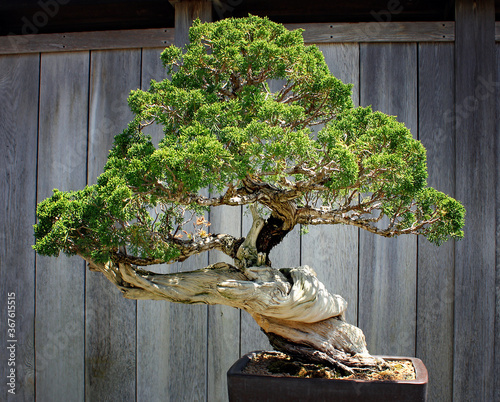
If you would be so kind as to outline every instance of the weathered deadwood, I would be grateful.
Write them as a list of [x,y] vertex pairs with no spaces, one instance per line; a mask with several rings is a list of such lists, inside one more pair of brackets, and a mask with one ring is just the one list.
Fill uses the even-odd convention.
[[350,367],[371,367],[379,365],[381,361],[370,356],[367,350],[364,335],[360,329],[345,322],[342,317],[348,305],[341,296],[330,294],[324,286],[317,278],[315,272],[307,266],[293,268],[277,269],[266,266],[240,269],[227,263],[217,263],[200,270],[168,274],[157,274],[139,269],[130,264],[120,263],[97,264],[90,262],[91,269],[101,272],[122,291],[124,297],[132,299],[143,299],[166,300],[173,302],[191,304],[220,304],[242,309],[250,313],[270,339],[273,345],[284,351],[312,360],[322,361],[351,371]]
[[275,349],[304,360],[329,364],[351,372],[353,371],[351,367],[362,368],[382,365],[384,361],[370,355],[367,349],[364,334],[360,329],[346,322],[340,317],[334,317],[315,323],[306,323],[276,319],[259,315],[252,315],[256,321],[268,337],[271,344]]

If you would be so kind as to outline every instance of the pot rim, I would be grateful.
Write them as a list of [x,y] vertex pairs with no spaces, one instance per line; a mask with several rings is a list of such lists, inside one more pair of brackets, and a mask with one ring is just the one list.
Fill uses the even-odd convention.
[[280,377],[273,375],[267,375],[248,373],[244,373],[242,370],[255,355],[261,353],[277,353],[274,351],[265,351],[261,350],[247,353],[238,359],[231,367],[226,374],[233,376],[268,378],[281,378],[285,380],[304,381],[314,381],[319,382],[330,381],[356,383],[364,384],[367,383],[387,383],[410,384],[416,385],[428,383],[428,372],[422,360],[416,357],[397,356],[385,355],[378,355],[374,356],[387,360],[410,360],[414,366],[416,379],[412,380],[396,380],[392,381],[386,380],[374,380],[352,379],[337,379],[315,378],[285,377]]

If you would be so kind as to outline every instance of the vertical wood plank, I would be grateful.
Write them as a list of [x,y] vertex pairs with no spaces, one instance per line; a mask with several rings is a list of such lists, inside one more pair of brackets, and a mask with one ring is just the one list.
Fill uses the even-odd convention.
[[454,401],[494,401],[495,372],[494,367],[495,293],[495,189],[495,175],[498,168],[495,158],[495,110],[495,92],[498,72],[495,66],[495,6],[493,0],[478,1],[470,0],[457,0],[455,4],[456,32],[455,50],[456,86],[455,114],[456,120],[456,194],[467,210],[465,232],[465,238],[456,244],[455,276]]
[[[408,236],[389,240],[361,230],[360,237],[360,277],[359,326],[365,332],[369,351],[374,354],[415,355],[416,305],[416,238]],[[415,136],[417,132],[417,65],[415,44],[362,44],[360,50],[360,86],[360,102],[362,106],[372,105],[374,110],[398,116],[398,120],[405,123]]]
[[[500,400],[500,370],[500,165],[499,167],[500,159],[500,118],[497,116],[500,116],[500,85],[496,84],[496,89],[496,141],[495,146],[496,168],[496,181],[495,185],[496,189],[496,271],[496,305],[495,328],[495,394],[494,396],[495,400]],[[500,75],[499,71],[500,67],[500,43],[497,42],[495,46],[496,54],[496,82],[500,82]]]
[[[168,345],[169,359],[168,400],[173,402],[180,401],[206,401],[207,375],[207,305],[187,305],[171,303],[169,307],[170,311],[170,332]],[[169,272],[176,272],[189,271],[206,267],[208,263],[208,253],[193,256],[182,263],[176,263],[169,266]],[[214,369],[209,366],[209,371]]]
[[[35,222],[37,135],[39,80],[39,54],[22,56],[0,56],[0,181],[2,188],[0,195],[0,297],[1,302],[0,319],[2,323],[0,334],[0,374],[2,378],[0,385],[1,397],[8,401],[33,400],[35,396],[34,347],[35,293],[35,255],[31,247],[33,243],[33,230],[32,226]],[[8,338],[7,326],[8,322],[7,309],[8,295],[15,294],[15,331],[14,338]],[[7,377],[10,368],[15,368],[15,395],[8,394]],[[6,346],[12,346],[8,339],[15,340],[15,367],[7,365],[10,353]]]
[[355,43],[336,43],[334,44],[326,44],[318,45],[324,56],[331,73],[345,83],[353,84],[352,95],[353,101],[355,105],[359,105],[359,44]]
[[[348,303],[348,308],[346,314],[346,320],[356,326],[357,323],[358,287],[358,238],[359,232],[357,228],[340,225],[309,226],[309,233],[302,237],[302,264],[309,265],[317,272],[319,278],[325,285],[330,292],[341,295]],[[346,83],[353,83],[353,100],[355,104],[359,104],[359,44],[329,44],[318,46],[323,53],[332,74]]]
[[[423,238],[418,238],[418,295],[417,318],[417,354],[425,363],[431,379],[428,391],[428,399],[434,401],[451,401],[453,390],[451,385],[453,380],[453,335],[454,263],[454,242],[450,241],[438,247],[433,245]],[[428,181],[429,185],[452,196],[455,194],[455,141],[453,121],[454,101],[454,49],[453,44],[424,43],[419,45],[419,139],[427,149]]]
[[[160,400],[165,401],[202,401],[206,399],[206,368],[207,310],[206,306],[178,305],[162,301],[138,301],[138,344],[137,349],[138,401]],[[167,76],[159,58],[162,49],[155,50],[143,50],[142,65],[142,87],[147,90],[151,79],[161,80]],[[157,272],[172,272],[202,268],[208,264],[208,255],[203,255],[189,258],[185,263],[150,267]],[[154,144],[158,144],[163,135],[161,126],[153,126],[144,131],[151,136]]]
[[[226,372],[239,357],[240,347],[240,310],[231,307],[214,305],[208,307],[208,336],[207,340],[208,348],[207,375],[207,401],[224,401],[228,400]],[[222,206],[210,209],[210,233],[228,233],[237,237],[241,236],[241,207]],[[229,257],[220,252],[211,251],[209,255],[209,263],[223,262],[234,263]]]
[[[197,369],[199,375],[202,371],[205,375],[205,393],[198,393],[198,398],[221,401],[227,398],[226,376],[225,353],[225,341],[234,337],[234,319],[228,310],[221,306],[210,306],[206,308],[199,306],[191,306],[188,311],[193,314],[191,329],[184,325],[183,330],[191,334],[196,327],[198,329],[193,334],[204,335],[205,349],[201,343],[195,341],[197,348],[190,354],[198,364],[205,364],[206,370]],[[207,22],[212,20],[212,3],[207,0],[174,0],[175,10],[175,37],[174,44],[181,48],[189,42],[189,29],[195,19]],[[174,269],[184,270],[201,268],[206,266],[211,260],[210,255],[203,254],[190,258],[185,264],[175,264]],[[173,348],[186,340],[181,331],[177,336],[177,343],[173,343]],[[217,211],[210,218],[211,223],[217,225]],[[181,306],[172,306],[172,309],[179,309]],[[204,350],[205,360],[201,357]],[[222,315],[226,310],[226,318]],[[181,307],[185,309],[186,305]]]
[[[36,346],[37,400],[84,400],[84,313],[85,267],[84,262],[78,257],[69,258],[62,255],[58,258],[37,257],[36,286]],[[88,95],[89,81],[89,52],[78,53],[42,54],[40,82],[40,120],[39,127],[38,184],[37,197],[40,201],[50,196],[53,188],[65,191],[82,189],[86,183]]]
[[[171,329],[171,304],[163,301],[145,300],[138,300],[137,306],[137,401],[142,402],[154,400],[171,401],[170,384],[173,380],[171,370],[170,347]],[[143,49],[142,54],[142,67],[141,88],[145,90],[149,87],[149,83],[151,79],[159,80],[164,78],[166,74],[159,58],[162,49]],[[153,143],[157,146],[162,136],[161,126],[150,126],[143,131],[152,136]],[[170,271],[167,265],[149,267],[152,271],[163,273]]]
[[[136,388],[136,301],[124,299],[119,291],[100,274],[87,271],[86,286],[86,400],[135,400]],[[114,136],[123,130],[131,119],[132,115],[127,106],[126,99],[131,90],[140,87],[140,51],[134,50],[124,51],[100,51],[91,53],[91,67],[89,131],[88,182],[94,183],[98,175],[102,172],[108,153],[112,146]]]
[[189,42],[189,28],[194,20],[199,19],[204,22],[212,21],[212,1],[208,0],[172,0],[171,3],[174,3],[175,11],[175,38],[174,40],[175,46],[182,47]]

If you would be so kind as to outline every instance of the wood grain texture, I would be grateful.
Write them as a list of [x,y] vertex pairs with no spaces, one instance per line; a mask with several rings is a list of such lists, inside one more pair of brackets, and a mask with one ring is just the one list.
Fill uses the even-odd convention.
[[[500,143],[498,139],[500,138],[500,112],[500,85],[496,87],[496,140],[495,148],[496,166],[496,181],[495,185],[496,191],[496,272],[496,305],[495,328],[495,373],[500,373],[500,285],[499,287],[500,281],[500,168],[499,164],[500,160]],[[496,64],[497,75],[496,79],[497,83],[500,79],[500,75],[498,71],[500,67],[500,45],[498,42],[495,46]],[[500,400],[500,375],[495,375],[495,400]]]
[[174,38],[174,28],[161,28],[159,29],[145,29],[89,32],[75,32],[47,34],[19,35],[11,35],[0,37],[0,54],[13,54],[47,52],[68,52],[86,50],[130,49],[164,47],[173,44]]
[[[160,301],[141,301],[137,301],[137,401],[145,401],[158,400],[167,401],[190,400],[204,400],[206,376],[206,308],[198,306],[175,305],[171,303]],[[161,49],[142,50],[142,68],[141,87],[146,90],[149,86],[151,79],[160,80],[166,77],[166,72],[162,65],[160,58]],[[144,132],[151,135],[153,143],[157,145],[163,136],[161,126],[155,126],[146,127]],[[174,266],[163,265],[150,267],[154,272],[167,273],[181,270],[182,266],[178,264]],[[196,261],[191,259],[186,263],[188,267]],[[191,384],[187,388],[184,384]]]
[[[240,310],[231,307],[214,305],[208,307],[208,332],[207,345],[208,349],[207,374],[207,401],[226,401],[228,397],[226,375],[227,371],[240,356]],[[236,237],[240,237],[242,232],[241,213],[241,207],[234,207],[224,206],[211,209],[209,219],[211,224],[210,233],[228,233]],[[209,263],[224,262],[233,263],[231,258],[218,251],[209,251]]]
[[[13,54],[47,52],[64,52],[69,51],[123,49],[152,48],[174,44],[175,28],[160,28],[158,29],[130,30],[57,33],[53,34],[21,35],[11,35],[0,37],[0,54]],[[391,42],[454,42],[454,21],[433,22],[378,22],[286,24],[287,29],[294,29],[301,28],[305,29],[304,36],[306,43]],[[496,22],[496,41],[500,40],[500,23]],[[176,35],[185,37],[179,40],[180,45],[184,43],[187,33]],[[178,8],[187,7],[186,2],[176,3]],[[177,21],[176,26],[182,30],[182,21]],[[204,6],[202,13],[204,14],[210,11]]]
[[[87,271],[86,282],[86,397],[90,400],[134,400],[136,391],[136,302],[124,299],[119,291],[100,274]],[[119,134],[126,127],[132,116],[125,101],[130,91],[140,86],[140,78],[141,56],[140,51],[103,51],[91,53],[91,68],[89,125],[88,182],[94,184],[97,177],[102,171],[113,142],[114,135]]]
[[[30,55],[26,56],[0,56],[0,181],[2,188],[0,192],[0,297],[1,302],[0,317],[2,329],[0,333],[0,359],[2,363],[0,369],[2,380],[0,384],[0,394],[5,401],[33,400],[35,395],[34,329],[35,309],[35,255],[31,247],[33,243],[33,225],[35,221],[36,189],[36,162],[39,80],[39,55]],[[8,344],[7,331],[7,302],[9,293],[15,293],[16,313],[15,320],[16,360],[16,395],[7,394],[8,360],[11,356],[7,349]]]
[[494,2],[490,0],[479,2],[471,0],[460,0],[455,3],[456,25],[455,59],[456,77],[456,100],[455,105],[456,127],[456,197],[463,202],[467,211],[465,229],[465,239],[456,243],[455,278],[454,401],[482,400],[494,401],[495,370],[494,361],[495,301],[495,198],[495,177],[498,166],[495,157],[495,111],[495,90],[498,85],[495,60],[494,25],[495,13]]
[[[36,303],[37,319],[35,324],[36,338],[37,395],[40,399],[51,400],[84,400],[84,382],[85,318],[84,314],[85,278],[85,263],[79,258],[62,256],[56,258],[38,256],[37,260],[36,273]],[[52,54],[43,54],[41,60],[40,91],[40,108],[37,199],[40,201],[50,196],[54,187],[62,191],[78,190],[86,185],[87,139],[89,71],[89,52],[78,53]],[[54,383],[54,377],[60,380]]]
[[[500,344],[500,296],[498,288],[495,317],[495,238],[498,257],[500,228],[491,217],[500,210],[498,147],[499,123],[490,109],[494,106],[500,116],[498,74],[500,47],[496,44],[496,63],[490,59],[491,27],[482,21],[467,23],[456,44],[420,44],[417,64],[414,45],[361,44],[361,105],[371,104],[384,111],[397,115],[417,133],[414,112],[417,65],[419,69],[419,137],[428,149],[430,184],[445,192],[455,195],[468,206],[466,238],[454,247],[446,244],[437,249],[419,239],[417,284],[414,270],[416,249],[411,239],[393,242],[362,232],[360,255],[360,326],[366,333],[370,351],[406,354],[413,351],[416,325],[416,352],[426,363],[431,374],[430,397],[439,400],[466,400],[500,400]],[[241,341],[238,310],[211,309],[208,317],[204,306],[175,306],[162,302],[138,302],[137,329],[135,303],[125,299],[97,273],[87,273],[86,313],[77,309],[81,294],[75,291],[71,302],[66,281],[79,279],[80,266],[64,259],[45,262],[38,256],[36,275],[34,254],[31,250],[36,190],[36,167],[39,55],[0,56],[0,165],[3,209],[0,215],[0,297],[5,300],[7,292],[16,292],[19,307],[17,320],[19,347],[16,359],[20,362],[16,400],[35,400],[35,372],[39,400],[47,400],[71,386],[51,381],[44,364],[72,383],[80,368],[78,345],[83,335],[77,324],[86,315],[86,398],[90,400],[225,400],[225,371],[239,352],[268,342],[255,326],[255,336],[246,317],[241,319]],[[47,196],[51,186],[65,189],[81,179],[80,155],[73,159],[67,153],[52,149],[63,143],[66,150],[78,152],[81,143],[72,143],[87,107],[79,85],[86,77],[74,73],[75,66],[82,64],[83,54],[42,54],[42,86],[40,110],[40,142],[38,198]],[[100,173],[113,138],[131,119],[125,101],[128,91],[141,85],[139,52],[92,52],[90,123],[89,178],[91,182]],[[300,255],[296,257],[298,240],[295,233],[272,252],[273,266],[289,266],[307,263],[307,234]],[[357,73],[349,54],[356,44],[320,45],[333,72],[342,78],[342,71]],[[330,231],[323,238],[325,249],[335,238],[337,247],[346,247],[340,259],[347,260],[353,242]],[[157,73],[153,60],[158,50],[143,52],[143,81]],[[236,213],[211,216],[214,225],[242,225]],[[193,356],[206,355],[195,378],[187,365]],[[63,277],[57,290],[47,277],[60,263]],[[446,114],[455,90],[447,88],[451,79],[456,90],[456,114]],[[55,321],[55,316],[77,311],[65,327]],[[49,289],[63,301],[49,312]],[[450,359],[450,319],[455,316],[453,339],[454,362]],[[344,277],[342,287],[351,287],[346,262],[340,272]],[[456,147],[448,133],[455,115],[457,138]],[[37,341],[35,346],[35,279],[37,277]],[[449,263],[456,253],[456,284]],[[81,384],[72,391],[71,398],[80,400]],[[450,158],[450,147],[456,152],[456,170]],[[321,265],[330,265],[328,254],[318,259]],[[500,270],[497,256],[496,276],[499,284]],[[0,360],[6,361],[5,349],[0,350]],[[0,332],[0,344],[5,345],[5,333]],[[5,310],[0,311],[0,320],[6,322]],[[65,342],[69,339],[74,350],[66,349]],[[452,73],[453,63],[458,67],[456,78]],[[60,350],[52,344],[57,341],[64,345]],[[0,393],[5,394],[5,383],[0,384]],[[189,268],[198,264],[190,257]],[[65,134],[59,125],[70,127]],[[476,46],[474,39],[487,45]],[[38,355],[35,371],[35,347]],[[480,4],[478,18],[484,11]],[[211,262],[221,259],[211,255]],[[449,377],[454,370],[453,384]]]
[[[165,348],[168,354],[167,378],[160,378],[159,381],[165,381],[167,400],[174,402],[183,400],[190,401],[205,401],[207,389],[207,338],[207,311],[208,307],[204,305],[188,305],[171,303],[167,306],[170,316],[168,329],[169,333],[167,345],[157,344],[157,347]],[[209,256],[207,252],[189,257],[185,262],[172,264],[166,267],[168,273],[187,271],[203,268],[209,265]],[[202,190],[203,195],[208,196],[208,191]],[[205,219],[208,219],[208,214],[205,214]],[[188,230],[193,228],[189,225]],[[139,365],[139,370],[143,369]],[[161,374],[157,372],[155,376]]]
[[[310,232],[302,237],[302,264],[309,265],[317,272],[319,277],[331,293],[342,295],[348,303],[348,308],[346,314],[346,320],[350,323],[357,325],[358,287],[358,238],[359,232],[357,228],[340,225],[334,226],[321,225],[309,227]],[[355,104],[359,104],[359,44],[345,43],[343,44],[325,44],[319,45],[332,74],[346,83],[354,84],[353,91],[353,100]]]
[[204,22],[212,21],[212,2],[209,0],[190,0],[186,1],[176,1],[174,5],[175,9],[175,25],[174,44],[179,47],[182,47],[189,42],[189,28],[194,20],[199,19]]
[[[172,317],[171,304],[165,302],[150,300],[138,300],[137,305],[137,401],[149,401],[157,398],[164,401],[172,400],[170,390],[173,379],[170,372],[172,364],[170,343],[172,329],[171,322],[176,317]],[[162,49],[143,49],[142,54],[142,65],[141,88],[147,90],[151,79],[159,80],[164,78],[166,74],[159,58]],[[153,142],[156,146],[161,139],[162,135],[161,127],[154,125],[146,128],[144,132],[151,136]],[[150,267],[153,271],[161,273],[168,273],[170,269],[167,265]]]
[[[271,263],[274,268],[293,267],[301,265],[300,230],[298,226],[284,237],[282,242],[273,249],[270,254]],[[258,350],[272,350],[267,337],[261,330],[259,326],[253,318],[248,313],[241,311],[241,355]],[[252,225],[252,218],[249,210],[243,214],[243,235],[246,236]],[[276,87],[271,87],[272,90],[276,90]]]
[[[210,325],[211,315],[208,307],[202,306],[172,306],[178,312],[177,319],[185,316],[186,309],[192,318],[178,322],[178,330],[175,335],[175,342],[171,343],[173,350],[181,344],[187,342],[186,350],[192,349],[187,356],[193,356],[181,366],[189,381],[195,380],[195,385],[184,390],[188,398],[183,400],[206,400],[208,394],[212,393],[219,395],[223,386],[225,389],[225,376],[219,379],[217,373],[221,372],[220,364],[222,353],[217,349],[213,355],[213,345],[208,341],[215,338],[215,343],[220,342],[223,338],[219,336],[212,338],[211,329],[217,325]],[[188,41],[189,28],[194,20],[198,18],[203,22],[212,21],[212,11],[211,2],[204,0],[195,0],[191,1],[180,1],[175,3],[175,27],[174,44],[179,47],[183,47]],[[181,269],[184,265],[185,270],[203,268],[209,264],[210,256],[205,253],[191,258],[182,264],[174,264]],[[184,354],[176,352],[179,362],[185,359]],[[197,390],[196,394],[189,395],[190,388]],[[208,373],[216,373],[216,378],[211,377]],[[186,388],[184,383],[179,389]],[[188,340],[185,335],[189,334]],[[205,218],[209,218],[208,214]]]
[[[416,238],[408,236],[391,239],[383,238],[361,230],[360,236],[359,315],[359,326],[365,333],[369,350],[371,354],[415,355],[416,308]],[[362,44],[360,50],[360,87],[361,91],[360,102],[363,106],[372,105],[373,109],[392,115],[397,115],[399,121],[404,122],[416,137],[417,130],[417,53],[415,44]]]
[[[429,384],[428,396],[431,401],[452,401],[452,388],[448,384],[452,384],[453,374],[453,342],[454,330],[453,326],[454,270],[454,242],[450,241],[438,247],[433,245],[423,238],[418,238],[418,294],[417,317],[417,356],[424,361],[432,380]],[[455,196],[455,141],[453,120],[454,100],[454,44],[433,44],[419,44],[419,69],[418,74],[419,90],[419,139],[427,149],[428,184],[433,187],[451,196]]]
[[299,24],[286,24],[287,29],[305,28],[304,39],[306,43],[361,42],[449,42],[454,40],[454,23],[449,21],[433,21],[431,22],[370,22],[348,23],[321,23]]
[[[207,305],[193,305],[173,304],[169,306],[170,312],[170,335],[168,345],[157,344],[158,348],[166,347],[169,354],[169,367],[168,378],[164,379],[168,386],[168,401],[205,401],[207,389]],[[208,254],[204,253],[190,258],[184,262],[171,265],[169,272],[179,272],[206,267],[208,263]],[[208,366],[208,370],[216,371],[214,367]]]

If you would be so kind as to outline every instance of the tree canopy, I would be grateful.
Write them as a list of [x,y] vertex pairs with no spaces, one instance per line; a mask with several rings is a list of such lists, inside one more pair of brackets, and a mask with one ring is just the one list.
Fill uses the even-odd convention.
[[[242,19],[227,19],[212,23],[195,22],[189,33],[190,43],[183,49],[172,46],[165,49],[161,57],[170,77],[160,82],[152,81],[149,90],[133,90],[127,101],[135,117],[121,134],[117,135],[104,170],[95,184],[74,192],[57,191],[38,205],[35,250],[42,255],[78,254],[89,260],[100,262],[125,260],[138,266],[182,260],[194,254],[211,249],[219,249],[234,257],[242,240],[227,234],[211,234],[203,215],[204,209],[226,205],[238,206],[259,203],[270,212],[259,247],[267,253],[294,225],[349,224],[386,237],[419,233],[438,245],[450,238],[462,238],[465,210],[457,200],[427,186],[426,150],[396,118],[364,107],[354,107],[351,97],[351,86],[332,76],[319,49],[304,45],[301,30],[291,31],[264,18],[250,16]],[[157,147],[143,130],[150,124],[162,125],[164,136]],[[192,221],[194,230],[186,230],[187,221]]]

